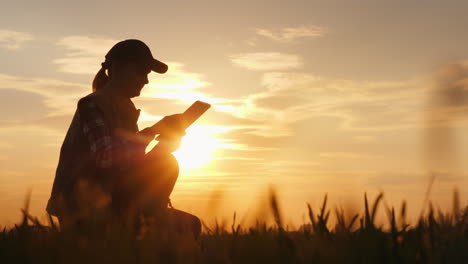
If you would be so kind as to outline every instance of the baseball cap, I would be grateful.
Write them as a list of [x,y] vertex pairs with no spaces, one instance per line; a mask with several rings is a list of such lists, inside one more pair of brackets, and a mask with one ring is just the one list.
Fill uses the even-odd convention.
[[109,51],[105,57],[107,61],[117,60],[130,61],[143,64],[150,69],[155,72],[160,73],[164,73],[168,70],[168,66],[164,63],[154,58],[149,48],[143,41],[135,39],[129,39],[116,43]]

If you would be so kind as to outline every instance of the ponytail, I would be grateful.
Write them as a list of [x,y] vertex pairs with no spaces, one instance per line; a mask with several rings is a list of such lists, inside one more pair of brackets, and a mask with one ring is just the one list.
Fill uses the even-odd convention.
[[109,78],[107,74],[106,73],[106,69],[104,63],[103,63],[102,67],[97,73],[92,83],[92,91],[94,92],[103,88]]

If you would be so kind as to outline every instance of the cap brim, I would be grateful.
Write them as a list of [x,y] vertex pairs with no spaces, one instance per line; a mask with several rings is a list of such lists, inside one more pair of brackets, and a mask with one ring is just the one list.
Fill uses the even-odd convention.
[[154,59],[153,60],[151,64],[151,70],[158,73],[162,74],[168,71],[168,65],[158,60]]

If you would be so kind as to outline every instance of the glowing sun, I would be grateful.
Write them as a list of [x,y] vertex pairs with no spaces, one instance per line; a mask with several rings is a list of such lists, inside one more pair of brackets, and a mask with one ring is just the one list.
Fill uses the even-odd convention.
[[216,138],[214,138],[212,134],[206,126],[193,125],[188,129],[186,130],[186,134],[182,140],[180,148],[175,152],[173,153],[176,157],[179,163],[179,166],[184,169],[190,169],[201,168],[207,165],[212,158],[217,146]]

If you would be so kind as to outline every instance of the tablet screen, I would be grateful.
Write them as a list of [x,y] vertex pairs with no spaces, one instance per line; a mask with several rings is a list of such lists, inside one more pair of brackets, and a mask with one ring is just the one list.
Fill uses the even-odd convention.
[[187,128],[209,109],[211,106],[210,104],[200,101],[196,101],[183,113],[184,123],[185,130]]

